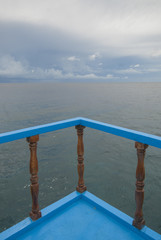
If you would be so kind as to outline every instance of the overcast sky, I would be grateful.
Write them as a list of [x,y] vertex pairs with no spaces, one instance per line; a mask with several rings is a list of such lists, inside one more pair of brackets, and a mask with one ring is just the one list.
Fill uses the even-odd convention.
[[161,81],[161,0],[44,0],[0,0],[0,78],[21,78],[47,80],[76,80],[121,81]]

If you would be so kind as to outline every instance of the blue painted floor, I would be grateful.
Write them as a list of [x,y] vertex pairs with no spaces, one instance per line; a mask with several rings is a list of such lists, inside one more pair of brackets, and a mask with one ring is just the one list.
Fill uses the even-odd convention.
[[0,234],[0,239],[6,239],[29,240],[35,239],[44,240],[52,240],[50,239],[59,240],[110,240],[124,240],[128,239],[132,240],[151,239],[161,239],[161,235],[158,234],[150,229],[145,227],[140,231],[132,226],[132,218],[123,213],[90,193],[86,191],[86,192],[82,194],[75,192],[42,210],[42,218],[34,222],[29,218],[28,218],[9,229]]
[[93,239],[105,240],[110,239],[112,240],[117,239],[137,239],[139,240],[144,239],[137,234],[133,232],[128,230],[125,226],[119,225],[117,221],[100,211],[98,209],[82,199],[74,203],[69,207],[50,218],[44,223],[44,222],[39,225],[35,228],[26,233],[17,239],[23,239],[28,240],[32,238],[35,239],[57,239],[61,240],[82,239],[86,240]]

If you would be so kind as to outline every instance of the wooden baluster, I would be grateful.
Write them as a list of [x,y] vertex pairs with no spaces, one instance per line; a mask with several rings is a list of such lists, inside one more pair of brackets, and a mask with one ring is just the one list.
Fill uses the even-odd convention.
[[143,212],[142,208],[144,199],[144,184],[145,172],[144,163],[145,151],[148,146],[147,144],[143,144],[143,143],[136,142],[135,144],[135,148],[137,149],[138,162],[136,172],[136,189],[135,194],[136,208],[135,217],[133,221],[133,226],[134,226],[139,229],[143,229],[141,228],[145,225],[145,221],[143,218]]
[[29,141],[30,157],[30,171],[31,177],[30,179],[31,183],[30,187],[32,198],[32,211],[30,212],[30,216],[32,220],[36,220],[41,217],[41,213],[39,209],[38,198],[39,189],[38,178],[38,168],[37,151],[37,143],[39,140],[39,135],[35,135],[37,136],[28,137],[27,140],[28,143]]
[[78,185],[76,189],[77,191],[81,193],[85,191],[86,191],[87,188],[86,187],[84,183],[83,174],[84,176],[84,152],[83,135],[83,130],[85,127],[81,125],[77,125],[75,128],[77,129],[78,141],[77,147],[78,161],[78,174],[79,176]]

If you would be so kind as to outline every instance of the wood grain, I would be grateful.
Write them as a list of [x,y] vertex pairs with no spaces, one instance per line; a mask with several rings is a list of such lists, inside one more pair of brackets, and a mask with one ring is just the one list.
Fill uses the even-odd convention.
[[78,125],[74,127],[77,129],[78,142],[77,147],[78,163],[78,167],[77,165],[79,179],[78,181],[78,185],[76,189],[77,191],[81,193],[85,191],[86,191],[87,188],[86,187],[84,183],[84,152],[83,135],[83,131],[85,127],[81,125]]
[[136,150],[137,148],[137,153],[138,161],[136,171],[136,187],[135,194],[136,208],[135,217],[133,221],[133,226],[134,226],[139,229],[142,229],[145,224],[145,221],[143,217],[143,211],[142,206],[143,208],[144,194],[144,186],[145,170],[144,165],[145,151],[148,146],[147,144],[143,144],[143,143],[136,142],[135,145]]
[[38,176],[38,168],[37,151],[37,143],[39,140],[39,135],[34,135],[36,136],[29,137],[27,138],[27,142],[29,142],[30,156],[30,171],[31,177],[30,179],[31,183],[30,187],[32,199],[32,211],[30,212],[30,216],[32,220],[36,220],[41,217],[41,213],[39,209],[38,198],[39,191]]

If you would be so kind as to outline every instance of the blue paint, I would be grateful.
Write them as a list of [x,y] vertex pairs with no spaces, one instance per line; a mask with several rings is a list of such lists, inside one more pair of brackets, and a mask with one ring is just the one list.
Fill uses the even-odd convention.
[[145,133],[129,129],[120,127],[105,123],[100,122],[85,118],[81,118],[81,125],[88,127],[105,132],[118,136],[132,140],[136,141],[153,146],[159,148],[161,148],[161,137]]
[[120,127],[105,123],[100,122],[85,118],[77,117],[79,118],[75,118],[48,124],[23,129],[5,133],[0,134],[0,143],[3,143],[8,142],[35,135],[45,133],[62,129],[78,125],[82,125],[88,127],[105,132],[118,136],[132,140],[140,142],[159,148],[161,148],[161,137],[141,132],[132,130],[125,128]]
[[118,222],[118,224],[121,224],[130,229],[138,234],[144,238],[142,239],[161,239],[161,235],[152,230],[146,226],[141,230],[139,230],[136,228],[132,226],[133,218],[132,218],[126,214],[117,209],[104,201],[100,199],[87,191],[83,193],[82,194],[84,199],[91,204],[95,206],[101,211],[110,216]]
[[46,124],[28,128],[17,130],[0,134],[0,143],[4,143],[9,142],[23,138],[29,137],[32,136],[39,134],[45,133],[62,129],[74,126],[80,124],[80,118],[72,118],[74,119],[63,120],[65,121],[60,121],[53,123]]
[[42,216],[41,218],[35,221],[31,221],[33,220],[29,217],[1,233],[0,234],[0,240],[9,239],[16,239],[23,234],[27,233],[31,229],[38,226],[40,224],[45,221],[53,215],[69,206],[76,201],[81,198],[81,194],[75,191],[75,192],[72,193],[56,202],[41,210]]
[[0,240],[9,239],[25,240],[38,239],[42,240],[47,239],[55,239],[59,240],[66,239],[66,240],[73,239],[81,239],[85,240],[90,239],[97,239],[101,240],[110,239],[119,239],[143,240],[141,239],[157,240],[161,239],[161,235],[158,234],[150,229],[145,227],[140,231],[131,225],[132,219],[128,216],[110,205],[106,203],[92,194],[86,191],[82,194],[74,192],[64,198],[42,210],[42,218],[34,222],[28,218],[9,229],[0,234]]

